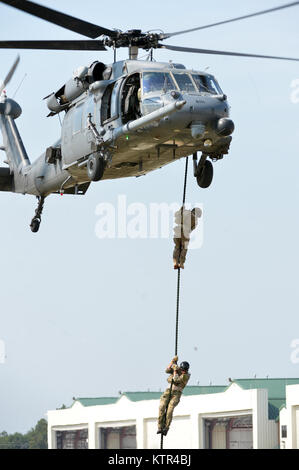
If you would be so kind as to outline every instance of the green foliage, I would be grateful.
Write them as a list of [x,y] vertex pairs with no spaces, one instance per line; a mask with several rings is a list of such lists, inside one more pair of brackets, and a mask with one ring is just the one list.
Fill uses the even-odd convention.
[[25,434],[18,433],[10,434],[4,431],[0,433],[0,449],[48,449],[47,440],[47,422],[44,418],[38,421],[35,427]]
[[67,408],[65,404],[61,404],[63,405],[59,408],[56,408],[56,410],[66,409]]

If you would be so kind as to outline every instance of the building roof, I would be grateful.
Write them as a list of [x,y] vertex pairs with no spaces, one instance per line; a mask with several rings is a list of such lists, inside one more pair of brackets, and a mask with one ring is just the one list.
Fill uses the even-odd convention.
[[208,394],[224,392],[227,388],[227,385],[211,385],[207,386],[186,386],[183,392],[184,395],[188,396],[193,395]]
[[[263,379],[255,378],[250,379],[235,379],[231,381],[246,390],[251,389],[268,389],[268,418],[273,420],[278,418],[279,414],[279,411],[286,401],[286,385],[299,384],[299,378],[267,378]],[[135,402],[146,400],[156,400],[160,398],[162,392],[144,391],[145,392],[138,391],[136,392],[123,392],[119,397],[79,398],[75,399],[84,406],[92,406],[112,404],[116,403],[122,396],[126,396],[130,401]],[[186,396],[219,393],[223,392],[228,389],[230,385],[189,386],[186,386],[183,393]]]
[[286,386],[288,385],[299,384],[299,378],[266,378],[264,379],[255,378],[251,379],[235,379],[233,382],[237,384],[244,389],[268,389],[268,419],[277,419],[279,415],[279,411],[281,407],[285,404],[286,400]]
[[[75,401],[80,402],[84,406],[92,406],[112,404],[116,403],[122,396],[126,396],[129,400],[134,402],[146,400],[158,400],[161,396],[162,392],[144,391],[138,391],[134,392],[126,392],[122,393],[119,397],[108,397],[80,398],[76,398]],[[188,396],[192,395],[207,394],[223,392],[228,387],[225,385],[217,385],[213,386],[186,386],[184,390],[184,395]]]
[[155,400],[160,398],[161,394],[161,392],[154,392],[148,391],[146,392],[124,392],[122,395],[126,396],[129,399],[134,402],[138,401],[147,400]]
[[118,399],[118,397],[101,397],[97,398],[95,397],[93,398],[76,398],[75,400],[76,402],[80,402],[83,406],[93,406],[100,405],[115,404]]
[[236,383],[244,389],[254,389],[256,388],[263,389],[261,388],[268,389],[268,393],[269,399],[280,399],[285,398],[286,391],[285,389],[286,385],[299,384],[299,378],[266,378],[262,379],[258,378],[251,379],[236,379],[232,382]]

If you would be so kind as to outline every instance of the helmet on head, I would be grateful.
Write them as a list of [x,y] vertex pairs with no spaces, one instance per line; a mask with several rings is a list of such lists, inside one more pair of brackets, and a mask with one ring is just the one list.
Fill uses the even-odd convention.
[[180,369],[181,369],[187,372],[188,371],[190,366],[188,362],[184,361],[180,364]]

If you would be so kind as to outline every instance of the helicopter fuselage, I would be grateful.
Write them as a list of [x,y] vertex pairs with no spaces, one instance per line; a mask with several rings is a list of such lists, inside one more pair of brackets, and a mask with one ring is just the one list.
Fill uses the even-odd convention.
[[[233,127],[228,119],[229,109],[227,101],[215,79],[209,74],[187,70],[182,65],[132,60],[114,63],[110,68],[111,74],[108,80],[98,80],[91,84],[88,89],[72,102],[65,115],[63,122],[61,139],[56,146],[61,146],[61,168],[67,171],[71,177],[65,184],[65,188],[71,185],[88,182],[85,164],[89,155],[103,148],[109,153],[108,162],[102,179],[113,179],[122,177],[139,176],[161,167],[181,157],[185,157],[198,151],[204,152],[213,159],[218,159],[228,152]],[[176,101],[186,101],[183,107],[168,115],[134,131],[115,137],[118,129],[128,122],[137,120]],[[199,90],[199,77],[214,85]],[[224,122],[224,130],[217,127],[220,119]],[[164,89],[161,84],[161,80],[165,81]],[[47,187],[48,192],[53,188]]]
[[[105,159],[105,170],[101,179],[112,179],[133,176],[140,176],[181,158],[200,151],[215,161],[221,158],[228,152],[234,123],[228,118],[229,110],[227,100],[214,77],[206,73],[186,69],[184,65],[135,60],[124,60],[105,67],[102,63],[95,63],[98,68],[93,80],[86,87],[87,68],[81,67],[70,81],[55,94],[48,96],[48,105],[51,111],[50,115],[66,112],[62,123],[61,138],[32,164],[20,166],[19,176],[15,174],[14,183],[14,191],[45,196],[53,192],[63,192],[70,188],[77,188],[90,182],[86,168],[90,155],[99,154]],[[130,130],[130,123],[136,123],[134,130]]]

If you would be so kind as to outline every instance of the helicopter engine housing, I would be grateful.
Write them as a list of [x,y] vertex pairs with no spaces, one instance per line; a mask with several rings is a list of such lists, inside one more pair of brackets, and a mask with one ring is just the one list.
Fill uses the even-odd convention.
[[72,78],[67,81],[56,93],[53,93],[47,97],[47,106],[52,113],[56,114],[69,107],[70,103],[77,98],[89,88],[90,84],[104,79],[104,72],[107,66],[101,62],[96,61],[89,66],[82,66],[75,70]]

